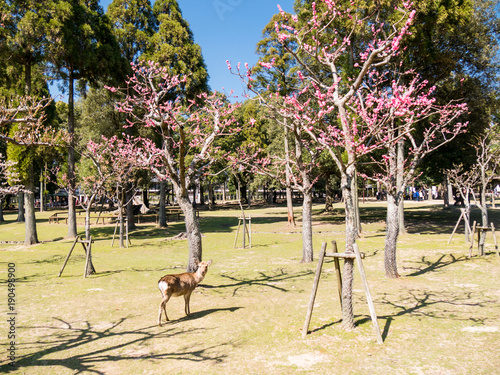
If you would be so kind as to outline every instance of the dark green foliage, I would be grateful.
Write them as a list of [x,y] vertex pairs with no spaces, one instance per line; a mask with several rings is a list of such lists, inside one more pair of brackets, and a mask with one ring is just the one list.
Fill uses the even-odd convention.
[[156,21],[149,0],[113,0],[107,9],[107,14],[112,24],[114,34],[120,46],[122,55],[128,63],[137,61],[138,58],[150,48],[150,39],[156,28]]
[[157,0],[154,5],[153,11],[156,18],[158,27],[155,33],[150,40],[151,48],[150,52],[142,56],[142,60],[152,60],[158,63],[162,66],[169,68],[172,75],[187,75],[187,81],[182,86],[184,93],[190,98],[209,89],[208,84],[208,73],[203,58],[200,46],[194,42],[193,34],[189,26],[188,22],[183,19],[181,11],[176,0]]

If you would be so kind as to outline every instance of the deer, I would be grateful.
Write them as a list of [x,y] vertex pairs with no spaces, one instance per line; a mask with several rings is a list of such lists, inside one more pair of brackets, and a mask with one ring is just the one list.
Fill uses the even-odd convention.
[[190,310],[189,303],[191,294],[193,291],[204,278],[213,260],[198,263],[198,267],[196,272],[187,272],[179,274],[167,275],[163,276],[158,282],[158,287],[162,295],[162,300],[160,304],[159,311],[158,324],[161,328],[161,320],[162,312],[164,310],[166,321],[169,321],[166,309],[166,304],[169,300],[171,296],[177,297],[180,296],[184,296],[185,302],[185,312],[188,317],[190,316]]

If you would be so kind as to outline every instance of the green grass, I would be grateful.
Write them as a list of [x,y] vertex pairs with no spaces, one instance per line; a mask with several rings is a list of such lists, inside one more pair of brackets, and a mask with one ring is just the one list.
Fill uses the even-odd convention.
[[[233,249],[240,210],[202,211],[203,257],[214,261],[205,279],[191,297],[191,318],[184,317],[184,299],[174,298],[166,305],[171,321],[160,327],[156,325],[160,295],[156,283],[163,274],[184,272],[187,261],[187,241],[169,239],[184,230],[182,223],[172,223],[167,230],[144,224],[131,234],[132,246],[122,249],[110,246],[114,227],[93,226],[93,259],[97,274],[83,279],[84,255],[82,248],[76,248],[62,276],[57,276],[72,242],[64,239],[68,230],[65,225],[47,224],[50,213],[38,214],[38,234],[43,243],[28,248],[12,243],[0,245],[0,276],[2,294],[0,328],[1,343],[0,372],[20,374],[291,374],[495,374],[500,367],[500,259],[494,254],[491,234],[487,240],[487,255],[468,259],[468,247],[461,232],[447,243],[460,212],[422,203],[409,203],[405,211],[409,233],[399,238],[398,265],[402,278],[395,280],[385,279],[383,266],[384,219],[386,211],[382,202],[361,204],[363,231],[358,247],[367,254],[364,263],[385,344],[377,344],[361,283],[356,269],[354,291],[355,331],[345,332],[342,328],[333,261],[326,259],[308,335],[303,341],[301,334],[317,263],[300,264],[302,247],[300,228],[287,228],[285,207],[257,207],[245,213],[252,215],[252,249]],[[10,261],[16,264],[17,369],[11,369],[6,360],[7,326],[7,265]],[[341,252],[345,236],[340,204],[333,214],[325,214],[319,204],[314,209],[314,245],[317,254],[322,242],[336,240]],[[23,241],[24,226],[14,222],[16,215],[11,212],[0,226],[0,241]],[[500,209],[491,211],[491,220],[500,228]],[[473,221],[480,216],[474,211]]]

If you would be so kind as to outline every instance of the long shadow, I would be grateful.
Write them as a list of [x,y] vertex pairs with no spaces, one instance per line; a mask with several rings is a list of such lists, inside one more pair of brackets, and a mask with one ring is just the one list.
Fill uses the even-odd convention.
[[[140,327],[119,331],[119,327],[125,322],[126,318],[121,319],[108,328],[94,328],[87,320],[85,328],[74,327],[69,323],[57,317],[54,320],[64,324],[65,328],[51,326],[19,327],[23,329],[44,329],[50,331],[44,338],[21,345],[27,350],[33,348],[44,347],[34,352],[17,358],[15,368],[8,364],[0,366],[0,371],[5,373],[16,372],[20,369],[27,373],[34,371],[49,373],[54,370],[53,366],[60,366],[72,371],[76,374],[85,372],[97,374],[106,374],[98,368],[100,364],[136,359],[157,360],[166,360],[170,359],[196,362],[207,361],[218,363],[222,362],[226,356],[219,354],[209,354],[218,346],[208,346],[197,350],[179,349],[171,352],[136,354],[128,354],[123,349],[129,347],[133,348],[147,343],[152,340],[160,338],[164,339],[197,331],[201,331],[203,329],[194,329],[184,330],[172,327],[167,329],[154,326]],[[81,354],[73,354],[76,350]]]
[[257,286],[260,286],[277,290],[284,292],[288,292],[289,290],[270,283],[274,283],[292,279],[304,277],[314,273],[311,271],[304,271],[296,274],[288,274],[284,272],[280,274],[275,275],[271,276],[267,275],[263,272],[259,272],[260,277],[256,277],[249,279],[244,279],[226,275],[221,275],[221,277],[231,281],[229,284],[211,285],[203,285],[203,287],[211,289],[234,288],[232,296],[235,296],[240,289]]
[[435,261],[427,260],[426,256],[421,257],[421,262],[424,266],[424,268],[403,267],[406,269],[416,269],[413,273],[407,275],[408,277],[419,276],[425,274],[429,272],[434,272],[438,270],[451,265],[455,263],[466,261],[468,258],[464,255],[460,256],[457,258],[452,254],[443,254]]
[[[392,314],[382,315],[377,316],[378,321],[385,320],[385,324],[382,335],[384,342],[388,336],[391,323],[398,317],[407,315],[420,316],[424,316],[434,319],[446,319],[464,321],[471,321],[477,324],[486,324],[490,316],[480,317],[471,317],[469,312],[463,312],[463,307],[472,307],[483,308],[498,305],[498,301],[485,299],[473,301],[473,292],[461,291],[457,293],[449,292],[441,292],[437,293],[427,292],[422,293],[419,289],[419,291],[407,291],[408,295],[402,296],[399,301],[392,301],[388,298],[394,296],[386,293],[378,303],[391,306],[396,312]],[[368,315],[356,315],[355,322],[356,326],[371,323],[371,317]],[[310,332],[317,332],[328,328],[335,325],[341,324],[342,320],[339,319],[310,330]],[[428,309],[433,306],[437,306],[432,309]]]
[[244,308],[242,307],[231,307],[231,308],[209,309],[197,312],[192,312],[190,316],[185,316],[179,319],[169,321],[166,324],[180,323],[184,321],[188,321],[196,319],[199,319],[211,314],[219,312],[234,312],[238,310]]

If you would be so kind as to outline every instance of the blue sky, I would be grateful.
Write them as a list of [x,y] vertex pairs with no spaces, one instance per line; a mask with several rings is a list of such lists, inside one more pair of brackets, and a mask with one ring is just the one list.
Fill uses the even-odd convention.
[[[234,67],[238,62],[247,62],[251,65],[255,64],[257,60],[255,53],[256,45],[261,38],[262,30],[274,14],[278,13],[277,3],[286,11],[292,12],[294,0],[178,0],[183,16],[189,23],[194,35],[195,40],[201,47],[210,78],[210,85],[213,90],[221,91],[223,87],[227,93],[232,89],[239,95],[243,91],[241,82],[238,78],[230,74],[226,64],[226,60],[231,61]],[[99,0],[105,11],[112,0]]]

